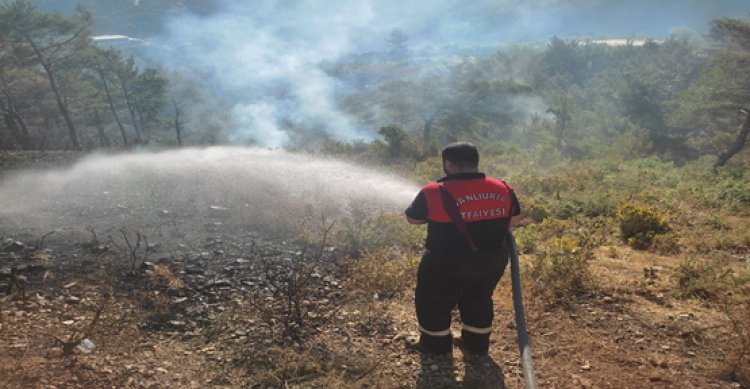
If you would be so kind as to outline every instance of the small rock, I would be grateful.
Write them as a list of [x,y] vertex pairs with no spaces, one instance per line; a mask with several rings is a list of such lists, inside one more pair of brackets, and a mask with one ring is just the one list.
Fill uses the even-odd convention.
[[27,249],[26,248],[25,244],[19,241],[16,241],[9,239],[7,241],[6,239],[6,244],[5,248],[7,251],[14,252],[21,251],[25,249]]
[[89,339],[83,339],[80,344],[75,347],[81,352],[85,354],[88,354],[92,352],[96,349],[96,345]]
[[591,370],[591,365],[587,363],[585,364],[581,366],[580,365],[581,370],[587,371]]

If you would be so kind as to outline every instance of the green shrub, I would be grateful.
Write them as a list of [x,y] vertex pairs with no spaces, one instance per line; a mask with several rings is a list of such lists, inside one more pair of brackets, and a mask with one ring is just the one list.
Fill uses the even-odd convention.
[[336,242],[346,248],[350,256],[356,258],[365,251],[374,251],[388,247],[397,246],[406,249],[418,247],[424,241],[425,233],[424,228],[407,224],[402,215],[382,212],[372,213],[359,206],[351,206],[348,215],[342,218],[336,234]]
[[537,227],[540,232],[543,239],[548,239],[554,237],[563,237],[567,233],[574,231],[576,226],[574,222],[570,220],[564,220],[552,218],[548,218],[541,223]]
[[578,215],[583,213],[583,209],[580,203],[576,201],[568,199],[562,199],[554,202],[552,206],[552,214],[555,218],[567,220],[572,218]]
[[377,295],[381,298],[387,298],[399,295],[407,288],[414,285],[415,269],[419,262],[419,258],[411,258],[393,249],[388,248],[370,252],[366,252],[358,259],[352,259],[349,263],[350,275],[349,280],[350,288],[356,292],[369,296]]
[[750,174],[733,174],[729,171],[723,170],[717,175],[713,175],[705,177],[701,177],[690,185],[686,186],[686,189],[696,201],[705,206],[718,209],[723,209],[735,212],[741,212],[750,209]]
[[536,295],[547,296],[559,301],[563,301],[583,290],[590,279],[589,262],[592,256],[590,250],[584,250],[576,239],[572,237],[564,237],[549,239],[536,256],[529,270],[529,275],[533,282],[533,290]]
[[535,225],[532,225],[524,227],[520,227],[515,230],[514,235],[519,252],[523,254],[529,254],[535,252],[538,243],[541,235],[537,226]]
[[715,299],[724,295],[729,291],[733,289],[736,284],[733,274],[733,270],[727,266],[727,264],[721,261],[714,261],[689,259],[684,261],[675,269],[673,277],[675,281],[676,290],[678,297],[689,298]]
[[750,208],[750,183],[743,181],[734,181],[726,180],[717,185],[716,201],[725,208],[734,211],[746,210],[746,209]]
[[658,234],[654,235],[651,244],[651,248],[656,252],[663,255],[676,254],[680,252],[679,242],[677,237],[674,233],[670,232],[663,234]]
[[[635,249],[642,250],[646,250],[651,249],[657,235],[667,234],[673,231],[666,221],[664,215],[655,209],[645,206],[627,203],[620,206],[617,213],[617,219],[623,241]],[[669,240],[669,238],[658,238],[660,242]]]
[[546,203],[532,199],[526,199],[523,203],[521,208],[524,215],[529,216],[533,221],[538,223],[541,222],[549,217],[551,212],[548,205]]

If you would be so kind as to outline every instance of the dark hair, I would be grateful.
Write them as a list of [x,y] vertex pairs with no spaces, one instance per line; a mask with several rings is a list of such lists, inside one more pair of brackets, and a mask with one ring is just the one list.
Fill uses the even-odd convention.
[[441,154],[443,160],[447,160],[462,168],[474,168],[478,167],[479,155],[477,148],[472,144],[468,142],[455,142],[445,146]]

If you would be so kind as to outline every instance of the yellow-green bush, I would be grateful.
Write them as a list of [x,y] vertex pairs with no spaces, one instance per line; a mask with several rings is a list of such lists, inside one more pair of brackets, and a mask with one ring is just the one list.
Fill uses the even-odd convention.
[[349,286],[354,291],[369,296],[377,295],[382,299],[399,295],[407,288],[414,285],[415,281],[416,267],[420,260],[416,257],[409,257],[393,249],[388,248],[370,252],[365,252],[360,258],[350,260]]
[[540,239],[540,233],[537,225],[532,225],[524,227],[520,227],[515,230],[514,235],[519,252],[523,254],[529,254],[535,252],[538,243]]
[[523,215],[528,216],[535,222],[541,222],[549,217],[551,213],[549,206],[545,203],[534,199],[524,199],[522,206],[522,211]]
[[617,215],[617,220],[623,241],[635,249],[642,250],[651,249],[654,243],[655,238],[662,244],[666,244],[669,238],[665,237],[656,238],[656,236],[671,233],[672,229],[668,224],[664,215],[657,210],[646,206],[629,203],[625,203],[618,208]]
[[535,295],[548,296],[558,300],[564,300],[584,289],[590,278],[589,263],[591,252],[583,249],[575,238],[571,237],[551,238],[539,251],[531,265],[528,274],[531,279]]

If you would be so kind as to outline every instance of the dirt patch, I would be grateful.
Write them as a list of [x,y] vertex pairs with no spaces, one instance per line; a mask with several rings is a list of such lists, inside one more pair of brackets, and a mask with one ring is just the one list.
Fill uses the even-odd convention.
[[[208,387],[475,388],[523,388],[508,277],[504,278],[496,292],[495,328],[489,358],[465,356],[457,346],[450,357],[421,356],[405,347],[415,334],[412,285],[404,285],[404,292],[375,297],[349,285],[351,267],[344,251],[329,244],[318,245],[263,236],[253,225],[225,221],[232,215],[208,210],[201,224],[187,233],[164,232],[156,245],[149,241],[133,251],[115,229],[96,236],[83,225],[63,225],[50,235],[41,229],[0,228],[0,388],[204,388]],[[724,373],[726,343],[734,340],[720,307],[699,301],[674,298],[671,275],[683,258],[642,253],[620,245],[598,250],[591,264],[595,285],[563,307],[527,296],[528,319],[540,387],[559,388],[742,388]],[[182,216],[169,212],[179,226]],[[133,247],[135,231],[128,231]]]

